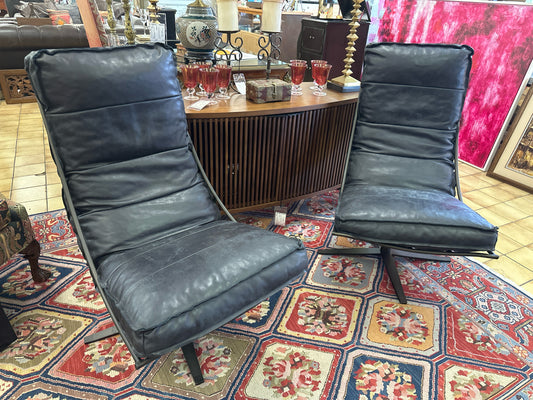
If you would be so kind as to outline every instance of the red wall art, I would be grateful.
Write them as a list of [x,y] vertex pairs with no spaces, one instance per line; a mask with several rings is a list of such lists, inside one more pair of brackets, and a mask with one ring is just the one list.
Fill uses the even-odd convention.
[[464,107],[462,125],[459,136],[459,156],[461,160],[485,170],[489,164],[508,122],[508,115],[513,107],[528,73],[528,69],[533,59],[533,5],[520,3],[425,0],[381,0],[379,5],[383,7],[378,33],[378,41],[386,42],[467,44],[475,50],[469,88]]

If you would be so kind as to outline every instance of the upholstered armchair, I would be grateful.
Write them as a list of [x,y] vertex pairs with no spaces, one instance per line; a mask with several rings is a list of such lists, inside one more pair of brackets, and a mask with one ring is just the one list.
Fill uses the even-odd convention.
[[63,187],[63,198],[72,225],[94,281],[115,325],[110,331],[104,330],[85,338],[86,343],[111,334],[120,334],[138,367],[181,347],[194,380],[198,385],[204,381],[194,347],[194,341],[242,314],[299,277],[307,267],[307,252],[300,241],[252,226],[239,223],[229,214],[207,179],[188,134],[185,110],[176,73],[176,60],[171,49],[160,44],[143,44],[134,46],[60,50],[43,50],[32,53],[26,58],[26,65],[46,126],[51,149]]
[[0,265],[5,264],[14,254],[21,253],[29,261],[34,282],[43,282],[47,280],[50,275],[50,272],[39,267],[38,262],[40,254],[40,245],[36,239],[25,207],[21,204],[8,200],[4,195],[0,193]]
[[365,52],[365,60],[353,137],[336,212],[334,230],[337,235],[363,240],[379,246],[374,248],[338,249],[321,249],[320,254],[380,254],[401,304],[407,302],[394,257],[398,256],[446,262],[450,260],[448,256],[460,255],[497,258],[494,252],[499,230],[462,201],[459,183],[458,164],[458,136],[461,117],[468,84],[473,52],[470,47],[461,45],[378,43],[367,45]]

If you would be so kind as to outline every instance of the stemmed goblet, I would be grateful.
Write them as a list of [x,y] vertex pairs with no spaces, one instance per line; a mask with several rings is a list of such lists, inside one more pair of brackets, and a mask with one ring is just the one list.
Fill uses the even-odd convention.
[[[194,64],[198,66],[200,68],[208,68],[212,66],[212,63],[209,61],[201,61],[199,62],[194,62]],[[206,97],[206,92],[200,80],[199,85],[199,92],[196,94],[201,97]]]
[[303,81],[305,73],[307,66],[307,62],[303,60],[290,60],[291,76],[291,81],[293,85],[291,91],[291,95],[300,96],[302,95],[302,90],[300,86]]
[[219,71],[218,80],[218,84],[220,93],[216,97],[219,99],[228,99],[231,97],[227,93],[228,89],[231,79],[231,75],[232,67],[228,65],[218,64],[214,67]]
[[329,63],[325,60],[311,60],[310,65],[311,63],[311,69],[313,81],[313,84],[308,88],[312,90],[317,90],[318,88],[314,74],[313,66],[316,64],[323,64],[325,65]]
[[318,88],[312,93],[316,96],[324,96],[327,94],[323,91],[326,85],[330,70],[332,66],[331,64],[316,64],[312,66],[312,73],[316,81],[317,86]]
[[148,19],[149,15],[148,10],[144,8],[140,8],[139,11],[139,16],[141,21],[143,25],[143,34],[146,35],[146,30],[148,23]]
[[193,64],[189,64],[181,67],[181,69],[184,85],[186,87],[188,95],[183,98],[186,100],[197,100],[200,98],[195,95],[195,88],[198,82],[199,78],[199,69],[198,65]]
[[217,101],[213,99],[213,96],[217,86],[219,71],[217,68],[211,67],[206,68],[199,68],[200,76],[200,81],[203,87],[206,92],[206,95],[209,101],[208,104],[210,105],[214,105],[218,103]]

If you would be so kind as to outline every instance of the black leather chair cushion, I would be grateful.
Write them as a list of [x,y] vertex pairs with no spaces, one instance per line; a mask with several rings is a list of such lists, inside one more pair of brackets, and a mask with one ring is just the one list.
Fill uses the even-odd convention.
[[217,221],[151,243],[147,246],[113,254],[102,260],[98,273],[102,287],[113,301],[115,312],[125,323],[132,342],[140,354],[165,354],[168,342],[185,344],[191,341],[191,337],[199,337],[249,309],[250,305],[282,288],[293,277],[299,275],[306,260],[298,242],[265,230],[227,221]]
[[453,45],[409,44],[369,44],[365,51],[365,66],[362,79],[356,127],[351,149],[345,184],[336,215],[335,230],[361,239],[380,243],[441,249],[493,250],[497,239],[497,229],[468,207],[455,198],[455,148],[463,104],[468,82],[472,49],[466,46]]
[[219,210],[194,161],[174,58],[171,51],[161,45],[139,45],[134,47],[41,51],[26,57],[26,66],[42,110],[60,174],[64,176],[65,201],[71,220],[79,224],[79,241],[87,248],[86,257],[94,263],[93,275],[133,354],[141,358],[158,356],[189,343],[234,318],[284,286],[303,272],[307,266],[307,254],[301,242],[258,228],[221,219]]
[[368,241],[398,246],[413,246],[419,249],[429,248],[445,251],[450,249],[468,251],[493,250],[497,239],[496,228],[462,202],[450,195],[434,190],[414,190],[402,188],[366,185],[351,185],[346,187],[343,195],[351,200],[341,203],[336,213],[335,230],[340,233],[346,233]]

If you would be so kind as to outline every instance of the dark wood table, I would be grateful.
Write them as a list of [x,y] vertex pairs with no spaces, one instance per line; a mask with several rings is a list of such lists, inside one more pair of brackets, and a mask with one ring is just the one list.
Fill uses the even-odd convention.
[[[216,191],[228,209],[232,212],[281,204],[337,187],[341,182],[349,144],[358,93],[340,93],[328,90],[327,96],[315,97],[309,89],[310,83],[303,83],[304,96],[293,96],[291,101],[257,104],[246,100],[246,96],[233,92],[229,100],[220,100],[218,105],[207,107],[200,111],[186,108],[189,131],[205,171]],[[185,101],[186,107],[193,102]]]

